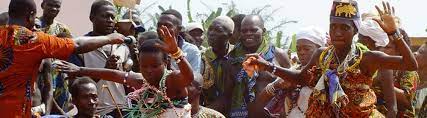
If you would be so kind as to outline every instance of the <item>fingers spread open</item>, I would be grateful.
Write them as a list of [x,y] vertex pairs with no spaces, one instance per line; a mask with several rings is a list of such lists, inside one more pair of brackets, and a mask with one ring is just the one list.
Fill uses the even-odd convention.
[[389,2],[387,2],[387,10],[389,14],[392,14],[391,7]]
[[386,4],[383,0],[382,4],[384,9],[384,14],[388,14],[387,7],[386,8]]
[[375,7],[377,10],[380,16],[382,16],[384,14],[377,5],[376,7],[375,5]]

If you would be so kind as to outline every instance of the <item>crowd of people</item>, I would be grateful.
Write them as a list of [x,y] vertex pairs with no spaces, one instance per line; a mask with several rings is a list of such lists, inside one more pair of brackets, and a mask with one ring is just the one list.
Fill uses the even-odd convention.
[[42,16],[36,17],[37,6],[33,0],[10,0],[8,12],[0,13],[0,112],[4,118],[29,117],[122,118],[120,117],[141,118],[260,118],[271,117],[308,118],[333,117],[356,118],[427,118],[427,41],[416,52],[412,52],[410,47],[411,41],[404,29],[400,25],[400,21],[393,6],[386,2],[376,7],[377,13],[359,13],[357,1],[351,0],[333,0],[328,33],[315,26],[301,28],[295,35],[297,52],[276,47],[264,36],[267,32],[262,17],[254,14],[238,14],[232,17],[224,16],[216,17],[206,29],[200,23],[193,23],[183,26],[183,17],[179,11],[172,9],[164,10],[158,18],[157,29],[153,31],[145,31],[138,9],[128,9],[126,14],[122,16],[118,15],[119,8],[110,0],[97,0],[92,3],[89,19],[92,23],[92,30],[83,36],[73,36],[67,25],[56,20],[62,5],[62,0],[43,0],[40,6],[43,11]]

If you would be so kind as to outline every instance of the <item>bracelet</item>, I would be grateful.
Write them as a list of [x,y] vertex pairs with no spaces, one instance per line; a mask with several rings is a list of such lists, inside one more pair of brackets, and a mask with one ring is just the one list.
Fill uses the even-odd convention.
[[183,53],[181,49],[179,48],[177,49],[179,50],[170,56],[174,59],[176,59],[181,58],[183,55]]
[[394,37],[392,38],[396,40],[396,41],[404,39],[403,38],[403,37],[398,29],[395,33],[389,34],[388,35],[392,37]]
[[276,72],[277,68],[274,64],[275,63],[269,63],[268,65],[271,69],[272,67],[272,72],[270,73],[274,74]]

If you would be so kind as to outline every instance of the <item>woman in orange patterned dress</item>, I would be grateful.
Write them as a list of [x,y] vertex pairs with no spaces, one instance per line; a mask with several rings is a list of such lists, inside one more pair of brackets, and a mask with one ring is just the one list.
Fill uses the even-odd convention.
[[394,12],[388,3],[383,3],[384,11],[376,7],[381,17],[381,20],[375,20],[388,35],[392,39],[391,43],[395,43],[399,50],[400,56],[390,56],[382,52],[374,51],[366,51],[360,46],[354,43],[353,38],[357,33],[360,22],[358,13],[357,2],[350,0],[349,2],[335,1],[334,0],[330,20],[330,36],[332,44],[329,48],[319,48],[313,55],[307,66],[300,71],[295,71],[279,67],[267,62],[255,54],[247,56],[257,58],[251,61],[247,66],[258,66],[259,71],[268,71],[280,77],[297,84],[307,85],[315,89],[309,101],[309,107],[306,116],[309,118],[315,118],[324,117],[328,118],[335,117],[354,118],[377,117],[385,117],[375,109],[376,97],[372,89],[373,77],[378,69],[409,70],[416,70],[418,65],[409,47],[402,39],[402,37],[398,31],[394,19]]

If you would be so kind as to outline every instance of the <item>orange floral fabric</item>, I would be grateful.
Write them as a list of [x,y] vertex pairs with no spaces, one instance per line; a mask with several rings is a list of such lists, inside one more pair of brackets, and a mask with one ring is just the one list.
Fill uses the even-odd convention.
[[26,118],[30,117],[31,111],[30,112],[31,104],[31,96],[33,87],[40,63],[45,58],[56,58],[66,60],[74,51],[74,43],[72,39],[62,39],[39,32],[34,32],[24,27],[18,26],[1,26],[0,29],[0,107],[0,112],[4,118],[26,117]]

